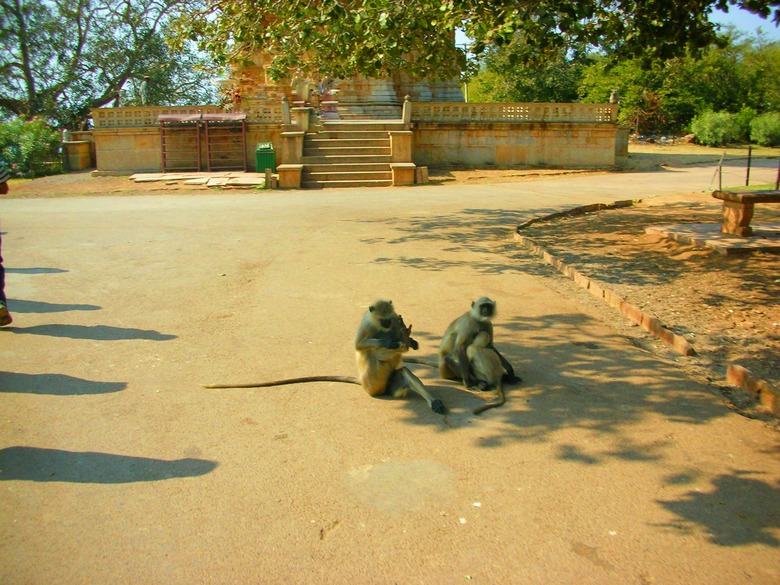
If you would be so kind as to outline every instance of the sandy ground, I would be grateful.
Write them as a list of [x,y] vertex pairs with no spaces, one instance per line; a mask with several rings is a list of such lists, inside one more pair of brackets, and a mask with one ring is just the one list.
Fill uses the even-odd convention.
[[[4,583],[709,583],[777,583],[780,578],[780,438],[772,423],[742,416],[725,401],[718,386],[694,378],[679,362],[639,348],[604,318],[603,310],[562,289],[557,275],[519,250],[511,234],[521,222],[579,204],[707,190],[712,168],[689,166],[670,172],[572,175],[481,185],[459,183],[410,188],[290,192],[151,190],[109,192],[120,179],[94,179],[89,195],[45,178],[46,198],[16,184],[15,197],[0,202],[9,293],[16,322],[0,332],[0,579]],[[497,300],[496,343],[525,380],[507,391],[508,404],[477,417],[470,412],[483,399],[437,378],[435,370],[413,368],[450,410],[446,417],[433,414],[421,399],[372,399],[356,386],[329,383],[256,390],[204,390],[201,383],[257,380],[296,375],[354,373],[352,335],[363,310],[376,297],[391,297],[421,342],[418,357],[432,357],[447,324],[483,293]]]

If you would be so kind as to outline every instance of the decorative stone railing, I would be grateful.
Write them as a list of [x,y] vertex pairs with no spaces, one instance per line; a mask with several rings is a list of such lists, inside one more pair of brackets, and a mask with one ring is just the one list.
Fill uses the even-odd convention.
[[[226,112],[220,107],[215,105],[205,105],[201,106],[153,106],[109,108],[100,108],[92,111],[93,120],[95,129],[105,129],[151,127],[158,127],[158,115],[209,114],[217,114]],[[257,103],[250,104],[241,111],[247,114],[247,123],[282,123],[282,104],[269,105]]]
[[613,123],[617,122],[618,104],[547,103],[470,103],[448,102],[412,102],[411,122],[454,122],[458,123],[479,122],[536,122]]

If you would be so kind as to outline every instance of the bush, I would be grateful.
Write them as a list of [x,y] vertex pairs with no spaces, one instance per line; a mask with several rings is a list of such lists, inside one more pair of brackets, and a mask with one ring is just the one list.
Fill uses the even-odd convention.
[[751,124],[753,120],[757,115],[756,110],[750,107],[743,107],[734,117],[736,136],[735,134],[735,139],[740,142],[747,142],[750,140],[751,128]]
[[41,119],[34,119],[26,122],[18,118],[8,122],[0,123],[0,157],[10,168],[12,176],[20,176],[31,177],[62,172],[62,160],[59,152],[60,144],[60,134]]
[[780,114],[776,113],[768,113],[755,117],[751,123],[751,132],[750,134],[751,140],[762,146],[773,146],[780,145]]
[[708,111],[694,118],[691,125],[691,130],[696,136],[696,141],[701,144],[708,146],[720,146],[735,140],[739,133],[737,120],[735,115],[724,112],[718,112]]

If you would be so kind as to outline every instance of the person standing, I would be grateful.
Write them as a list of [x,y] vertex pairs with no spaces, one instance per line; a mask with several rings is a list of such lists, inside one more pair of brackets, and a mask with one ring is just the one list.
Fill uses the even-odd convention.
[[[5,293],[5,270],[3,266],[2,255],[2,236],[0,233],[0,326],[9,325],[13,320],[7,308],[7,299]],[[0,194],[4,195],[9,192],[8,180],[10,179],[10,174],[6,167],[0,161]]]

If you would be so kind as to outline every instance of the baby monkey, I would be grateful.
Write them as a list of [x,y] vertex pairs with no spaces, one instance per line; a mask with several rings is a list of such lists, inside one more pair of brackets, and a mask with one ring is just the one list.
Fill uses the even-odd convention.
[[490,347],[490,337],[486,331],[479,332],[466,350],[472,374],[479,380],[486,383],[485,390],[493,389],[497,392],[498,400],[483,405],[473,410],[473,414],[477,415],[489,409],[503,405],[505,401],[502,379],[506,371],[496,351]]
[[446,330],[439,348],[439,359],[438,363],[440,374],[443,378],[453,380],[462,380],[465,387],[471,390],[485,390],[494,386],[499,394],[499,401],[476,409],[473,413],[478,414],[487,409],[504,404],[503,384],[512,384],[522,381],[515,374],[513,367],[495,347],[493,341],[493,328],[492,319],[496,313],[496,302],[486,297],[482,297],[472,303],[471,309],[453,321]]
[[422,383],[403,363],[403,354],[411,348],[416,349],[420,346],[410,337],[411,327],[406,327],[401,316],[397,314],[391,301],[379,300],[371,305],[360,321],[355,338],[355,345],[358,374],[357,378],[342,376],[314,376],[286,379],[259,383],[206,385],[207,388],[254,388],[320,381],[335,381],[361,385],[370,396],[374,397],[385,394],[395,397],[405,397],[410,390],[423,397],[433,411],[439,414],[445,414],[446,410],[441,400],[434,399]]

